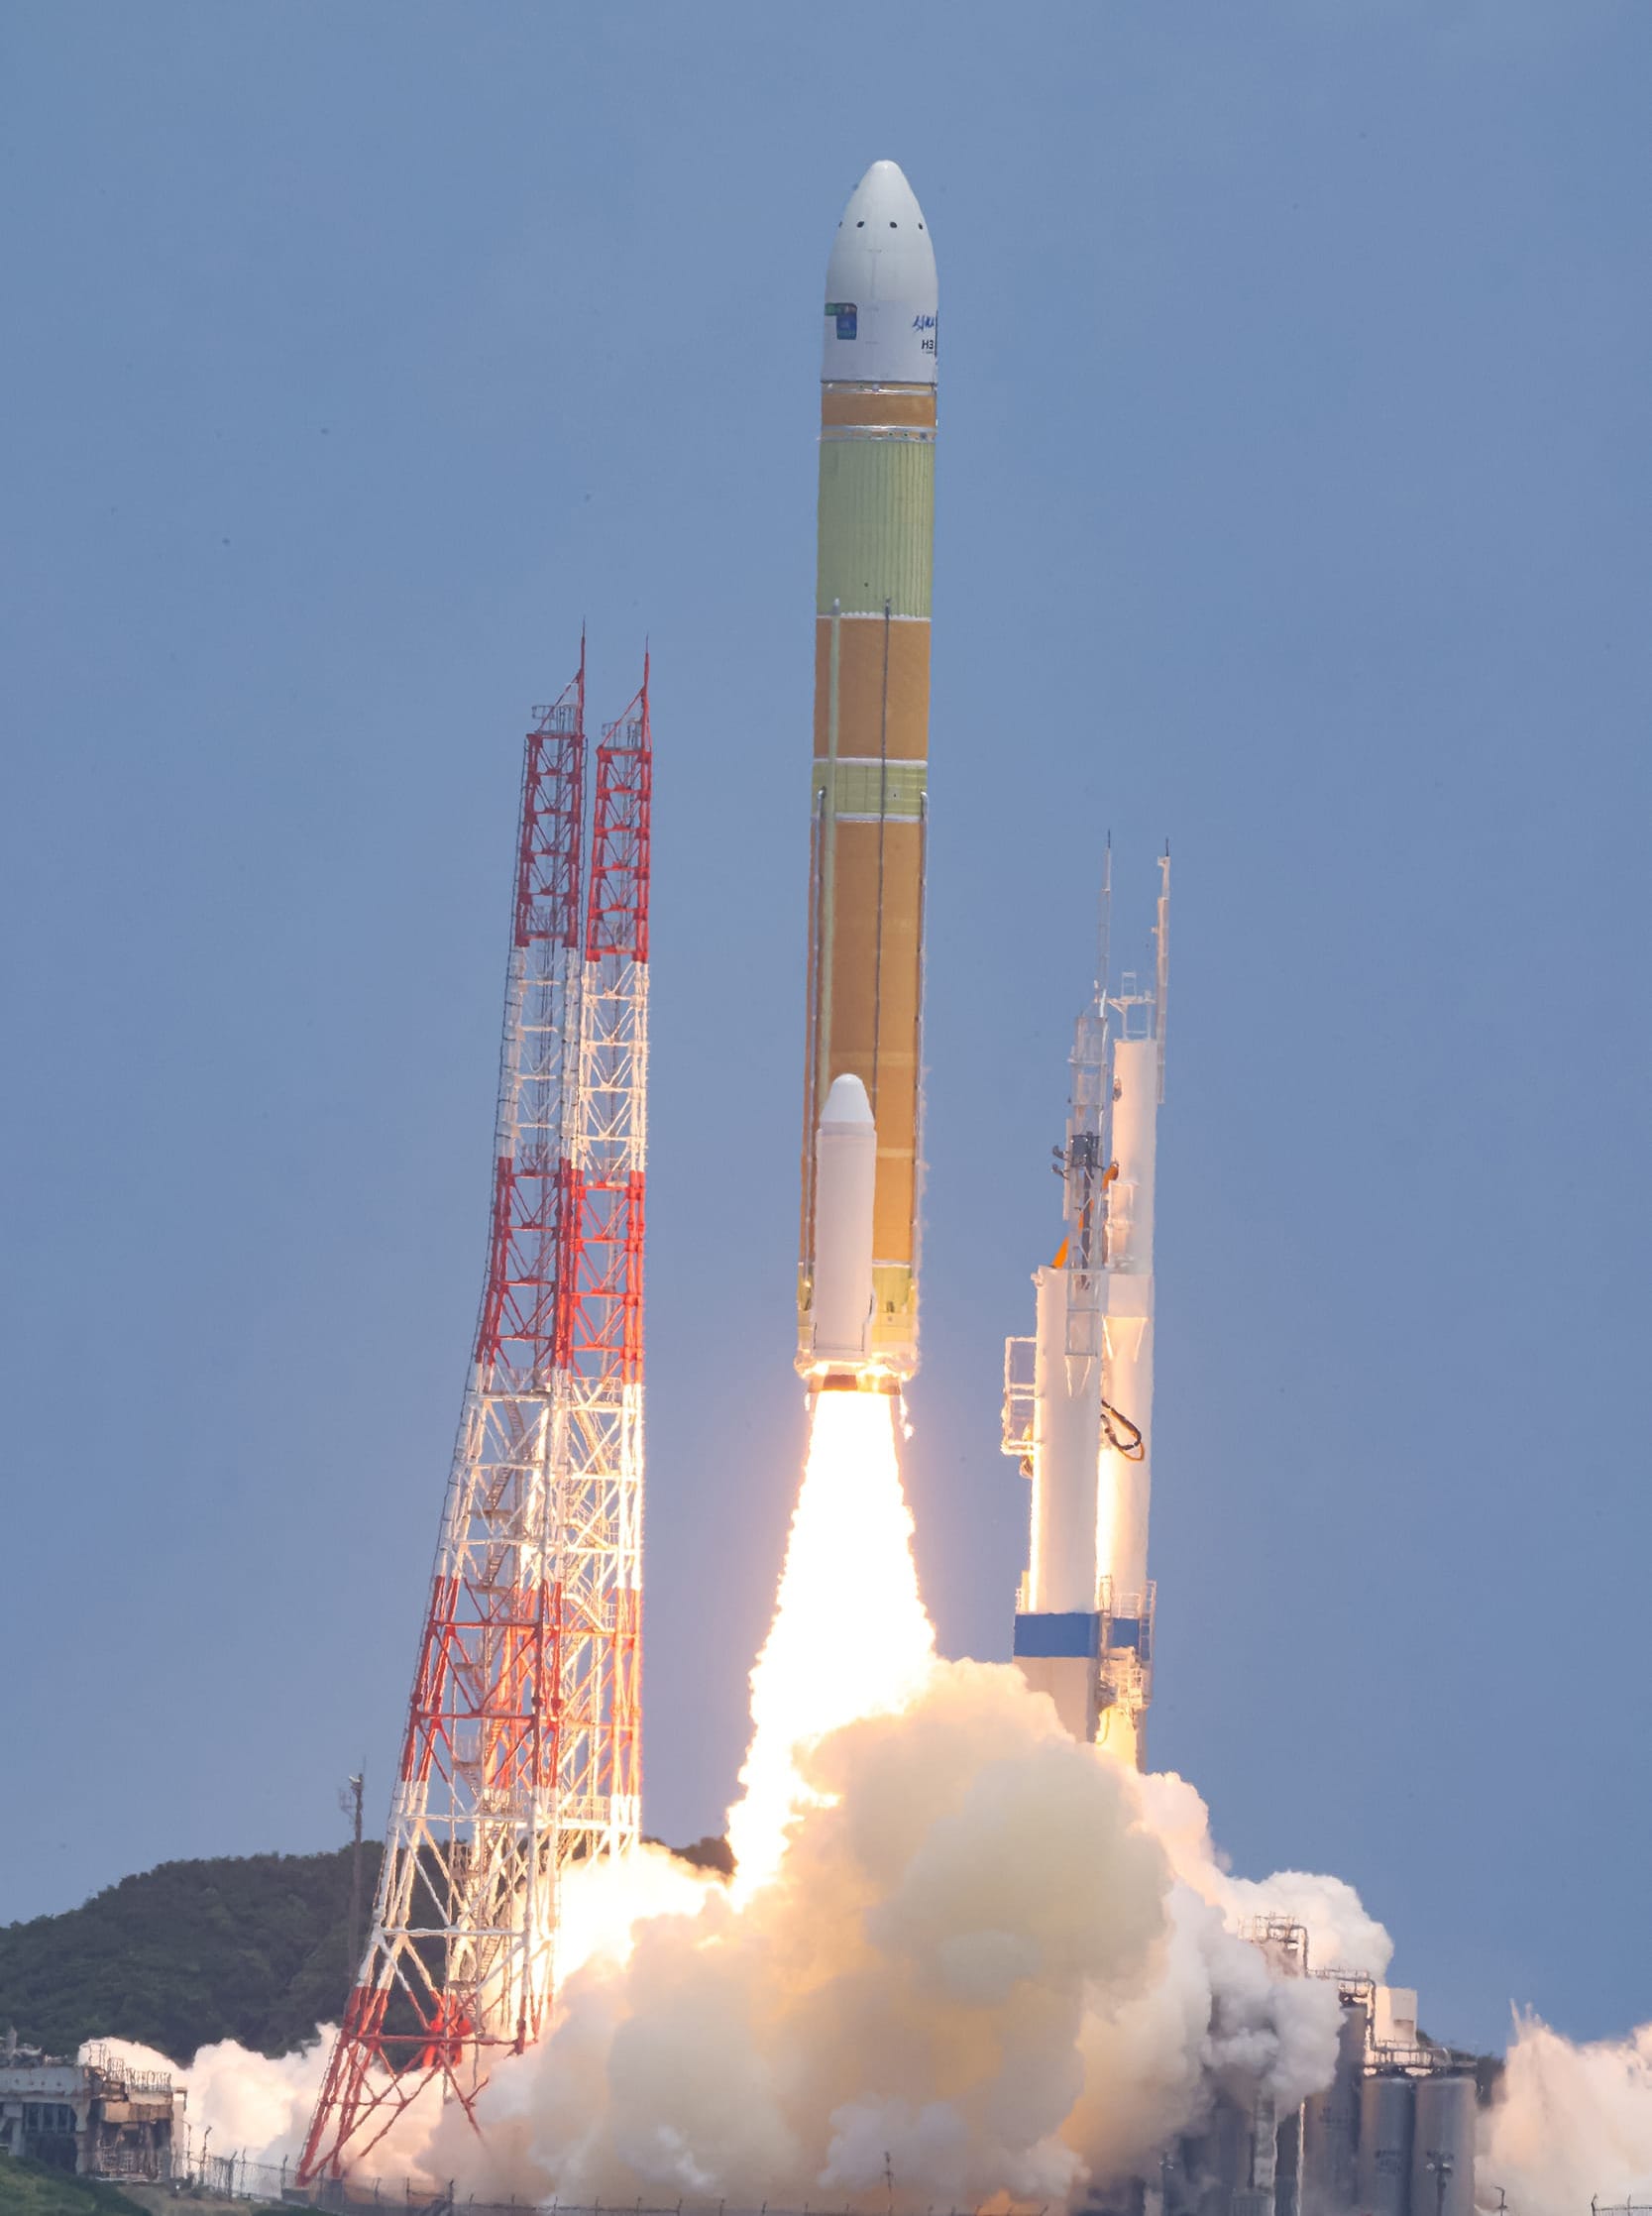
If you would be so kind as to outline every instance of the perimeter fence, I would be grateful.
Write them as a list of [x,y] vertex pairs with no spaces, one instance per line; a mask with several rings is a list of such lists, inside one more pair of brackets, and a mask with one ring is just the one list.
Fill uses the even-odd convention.
[[[535,2202],[516,2197],[500,2203],[463,2193],[452,2180],[442,2187],[412,2176],[354,2181],[329,2179],[300,2187],[292,2161],[274,2163],[250,2159],[243,2153],[212,2154],[191,2132],[174,2156],[170,2189],[182,2199],[194,2194],[326,2212],[326,2216],[395,2216],[398,2211],[421,2216],[984,2216],[981,2208],[908,2204],[897,2188],[854,2201],[824,2200],[800,2205],[700,2200],[653,2204],[642,2200],[585,2204],[559,2201]],[[995,2201],[992,2216],[1049,2216],[1048,2207],[1031,2203],[1006,2207]],[[1603,2209],[1598,2216],[1618,2216]]]

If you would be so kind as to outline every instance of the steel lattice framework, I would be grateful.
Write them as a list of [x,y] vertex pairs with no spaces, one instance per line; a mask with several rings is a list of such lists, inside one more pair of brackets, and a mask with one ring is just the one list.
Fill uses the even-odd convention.
[[646,1111],[651,753],[647,683],[598,745],[588,888],[582,870],[586,814],[585,657],[577,678],[526,738],[487,1274],[369,1943],[326,2073],[300,2166],[301,2180],[344,2172],[434,2083],[470,2113],[499,2051],[520,2051],[542,2034],[553,1994],[559,1880],[569,1863],[634,1846],[640,1827],[640,1633],[643,1441],[642,1268]]

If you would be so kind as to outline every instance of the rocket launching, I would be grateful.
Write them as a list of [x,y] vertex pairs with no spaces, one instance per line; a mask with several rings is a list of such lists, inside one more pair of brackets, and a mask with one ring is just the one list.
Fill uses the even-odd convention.
[[[917,1368],[924,933],[937,300],[933,245],[917,200],[898,165],[883,160],[868,168],[843,211],[826,272],[820,459],[808,995],[797,1367],[812,1390],[898,1390]],[[1053,1263],[1036,1274],[1038,1333],[1010,1347],[1032,1355],[1031,1377],[1007,1383],[1004,1441],[1033,1477],[1030,1556],[1016,1626],[1016,1659],[1078,1738],[1109,1738],[1138,1763],[1151,1682],[1154,1598],[1146,1567],[1152,1385],[1154,1143],[1162,1067],[1168,860],[1164,863],[1153,990],[1111,993],[1104,950],[1093,1006],[1078,1020],[1071,1112],[1061,1165],[1067,1234]]]
[[1170,869],[1163,855],[1150,963],[1114,979],[1105,918],[1093,991],[1074,1029],[1058,1250],[1036,1274],[1036,1333],[1008,1343],[1003,1443],[1031,1479],[1029,1558],[1014,1623],[1014,1666],[941,1658],[920,1586],[898,1451],[900,1392],[917,1368],[930,598],[936,388],[936,270],[924,218],[899,167],[875,163],[850,197],[828,267],[822,405],[805,1129],[797,1366],[810,1390],[809,1447],[769,1631],[751,1674],[751,1734],[727,1828],[730,1883],[639,1836],[642,1292],[652,746],[647,685],[603,738],[587,810],[584,669],[527,739],[487,1281],[371,1938],[321,2082],[298,2173],[341,2207],[402,2165],[531,2207],[802,2204],[823,2187],[901,2206],[1029,2204],[1122,2216],[1316,2216],[1357,2206],[1394,2216],[1475,2216],[1476,2082],[1464,2057],[1419,2035],[1413,1994],[1380,1985],[1391,1943],[1346,1885],[1298,1872],[1251,1883],[1219,1867],[1198,1797],[1174,1775],[1141,1782],[1155,1646],[1148,1528],[1153,1412],[1155,1129],[1163,1093]]
[[922,211],[899,166],[880,160],[861,178],[841,218],[826,272],[821,424],[810,911],[797,1366],[812,1387],[897,1390],[917,1368],[922,1007],[936,351],[936,283],[933,248]]
[[[898,1391],[917,1369],[923,985],[937,299],[933,242],[902,169],[885,160],[866,170],[841,218],[826,272],[821,424],[808,991],[797,1367],[812,1390]],[[1031,1549],[1016,1624],[1015,1657],[1077,1738],[1107,1738],[1138,1764],[1151,1686],[1154,1593],[1146,1571],[1152,1386],[1154,1144],[1162,1071],[1168,863],[1165,857],[1153,989],[1111,991],[1104,948],[1093,1005],[1078,1021],[1071,1111],[1061,1163],[1067,1235],[1052,1265],[1037,1272],[1037,1336],[1010,1344],[1003,1442],[1032,1476]],[[1031,1377],[1013,1378],[1016,1352],[1031,1353]]]

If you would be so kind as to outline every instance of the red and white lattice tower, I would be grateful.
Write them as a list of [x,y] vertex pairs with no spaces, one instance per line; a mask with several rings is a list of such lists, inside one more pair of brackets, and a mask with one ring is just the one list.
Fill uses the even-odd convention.
[[498,2054],[531,2046],[545,2027],[554,1987],[559,1881],[570,1863],[634,1846],[640,1826],[640,1631],[643,1451],[642,1258],[645,1160],[651,771],[648,683],[598,745],[589,881],[583,877],[586,760],[584,648],[578,677],[526,739],[487,1275],[369,1942],[323,2083],[298,2173],[303,2181],[346,2172],[432,2083],[470,2112]]

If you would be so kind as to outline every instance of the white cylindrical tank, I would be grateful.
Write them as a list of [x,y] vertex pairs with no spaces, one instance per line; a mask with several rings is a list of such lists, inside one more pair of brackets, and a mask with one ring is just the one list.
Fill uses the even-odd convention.
[[1097,1454],[1101,1378],[1099,1363],[1069,1363],[1066,1354],[1068,1273],[1048,1266],[1034,1274],[1037,1292],[1033,1433],[1032,1522],[1027,1607],[1032,1613],[1089,1612],[1096,1608]]
[[832,1081],[816,1133],[814,1355],[818,1364],[859,1366],[869,1358],[873,1299],[873,1245],[877,1148],[876,1129],[864,1085],[858,1077],[845,1072]]
[[1414,2083],[1407,2075],[1385,2074],[1367,2077],[1362,2087],[1359,2159],[1358,2162],[1359,2206],[1364,2216],[1409,2216],[1414,2115]]
[[1418,2080],[1415,2097],[1410,2216],[1475,2216],[1476,2084],[1472,2076],[1443,2074]]
[[1147,1587],[1154,1373],[1154,1206],[1158,1071],[1156,1041],[1120,1039],[1113,1046],[1112,1151],[1118,1173],[1109,1187],[1107,1251],[1104,1394],[1107,1401],[1142,1432],[1143,1455],[1137,1462],[1103,1445],[1098,1492],[1098,1568],[1119,1599],[1141,1596]]

